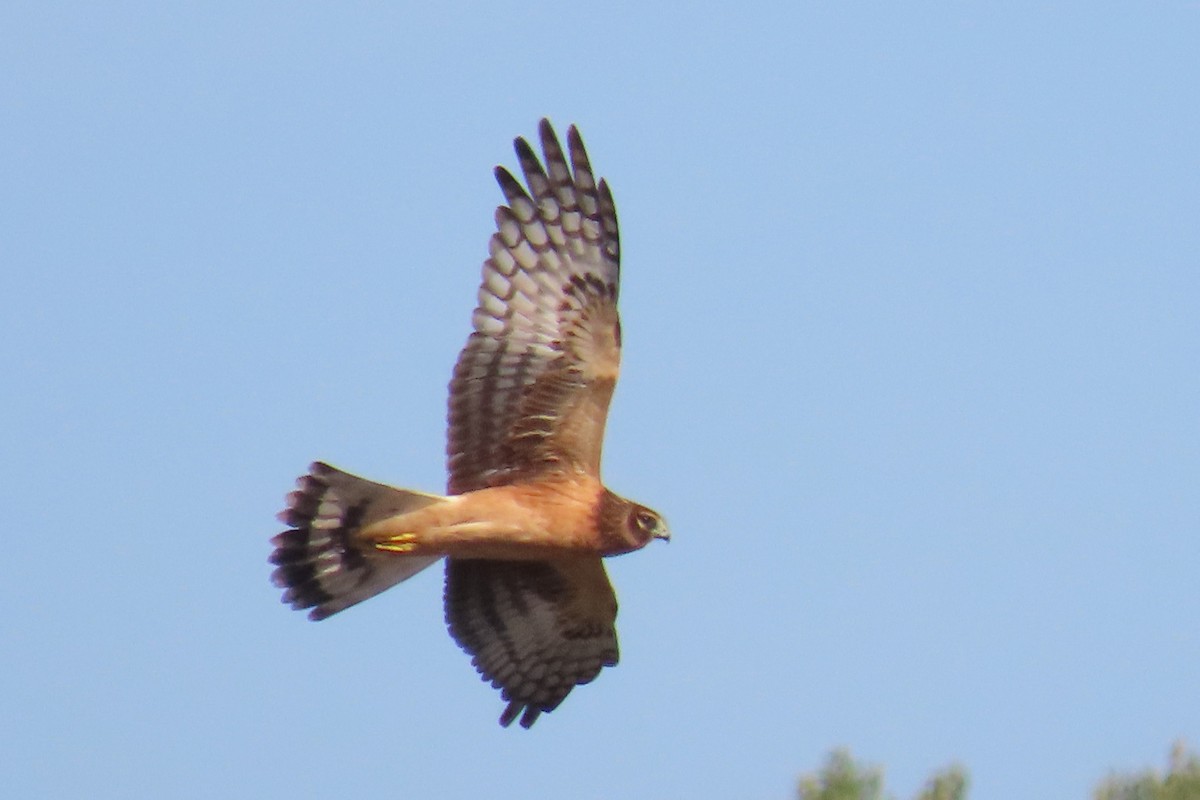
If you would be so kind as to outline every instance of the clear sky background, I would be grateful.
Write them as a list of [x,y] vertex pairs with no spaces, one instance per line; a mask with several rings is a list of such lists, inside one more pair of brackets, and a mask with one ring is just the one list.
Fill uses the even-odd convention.
[[[1108,770],[1161,763],[1173,738],[1200,743],[1200,12],[1197,2],[940,4],[197,3],[6,3],[0,11],[0,493],[4,514],[0,586],[0,780],[10,797],[174,797],[786,798],[836,745],[886,767],[890,787],[909,798],[932,770],[958,760],[972,773],[972,799],[1083,798]],[[610,418],[604,475],[610,486],[665,512],[676,538],[609,563],[620,599],[621,662],[527,732],[495,724],[503,705],[444,631],[439,569],[320,625],[281,605],[266,562],[284,492],[315,457],[381,480],[437,492],[444,486],[445,387],[468,323],[499,192],[490,173],[542,116],[580,125],[597,171],[612,182],[622,223],[624,369]]]

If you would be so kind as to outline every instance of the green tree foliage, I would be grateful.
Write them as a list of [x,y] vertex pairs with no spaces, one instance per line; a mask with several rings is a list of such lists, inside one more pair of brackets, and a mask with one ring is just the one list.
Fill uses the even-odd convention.
[[[799,783],[799,800],[892,800],[892,796],[883,794],[883,772],[881,768],[856,763],[848,750],[840,749],[831,753],[824,767],[815,773],[803,776]],[[967,776],[961,768],[954,766],[933,776],[916,800],[966,800]]]
[[966,800],[966,792],[968,784],[967,773],[960,767],[955,765],[937,774],[931,779],[918,797],[918,800]]
[[[1127,775],[1113,774],[1097,786],[1093,795],[1094,800],[1200,800],[1200,754],[1190,751],[1181,740],[1172,746],[1165,775],[1156,769]],[[895,800],[894,796],[884,792],[882,768],[855,762],[849,751],[840,748],[830,754],[825,765],[819,771],[801,777],[798,788],[798,800]],[[966,800],[968,781],[966,772],[960,766],[952,766],[932,776],[915,800]]]
[[1165,775],[1156,770],[1149,770],[1133,775],[1113,775],[1101,783],[1094,792],[1094,800],[1200,800],[1200,756],[1193,752],[1189,752],[1185,744],[1181,741],[1175,743],[1170,752],[1167,771]]
[[824,767],[816,773],[801,777],[799,785],[799,800],[882,800],[882,771],[878,768],[856,764],[848,751],[844,749],[837,749],[830,754]]

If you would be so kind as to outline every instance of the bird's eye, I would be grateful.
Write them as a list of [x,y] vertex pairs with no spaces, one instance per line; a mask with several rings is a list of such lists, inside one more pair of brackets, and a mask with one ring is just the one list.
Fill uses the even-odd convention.
[[652,513],[645,511],[641,511],[636,514],[636,523],[639,528],[647,532],[651,532],[657,528],[657,517]]

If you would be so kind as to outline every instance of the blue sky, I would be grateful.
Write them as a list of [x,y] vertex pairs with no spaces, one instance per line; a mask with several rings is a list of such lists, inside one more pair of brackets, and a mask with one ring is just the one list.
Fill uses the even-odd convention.
[[[890,787],[908,798],[932,770],[958,760],[972,772],[974,800],[1084,796],[1108,770],[1160,763],[1177,736],[1200,744],[1200,225],[1200,7],[1195,2],[1012,4],[743,3],[731,8],[630,4],[8,3],[0,11],[0,500],[5,508],[0,776],[16,797],[792,797],[795,778],[839,745],[886,767]],[[611,180],[622,222],[624,369],[610,419],[604,474],[609,485],[666,513],[676,538],[609,563],[620,599],[622,661],[527,732],[495,725],[502,704],[444,632],[437,570],[320,625],[279,604],[266,561],[283,493],[315,457],[396,485],[442,488],[445,387],[468,323],[498,191],[490,172],[543,115],[581,127],[597,171]]]

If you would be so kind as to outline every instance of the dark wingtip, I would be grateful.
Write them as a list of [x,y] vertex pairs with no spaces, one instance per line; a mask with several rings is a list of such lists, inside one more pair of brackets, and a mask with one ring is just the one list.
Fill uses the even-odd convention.
[[519,159],[523,164],[527,161],[537,161],[537,157],[535,152],[527,140],[523,137],[517,137],[514,141],[514,148]]
[[528,194],[524,188],[508,169],[502,166],[497,166],[494,170],[494,175],[507,201],[511,204],[520,199],[530,199]]
[[580,132],[575,124],[571,124],[567,131],[567,139],[569,147],[572,151],[584,153],[585,149]]
[[528,705],[520,701],[511,701],[499,718],[499,724],[507,729],[520,715],[520,726],[524,729],[529,729],[540,716],[542,709],[533,705]]
[[542,710],[533,706],[527,706],[520,722],[521,727],[528,730],[538,718]]

